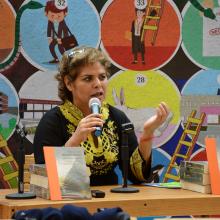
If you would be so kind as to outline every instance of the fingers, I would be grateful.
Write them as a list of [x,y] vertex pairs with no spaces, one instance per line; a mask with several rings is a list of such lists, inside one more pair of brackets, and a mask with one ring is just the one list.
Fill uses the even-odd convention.
[[157,113],[158,117],[162,120],[166,119],[169,114],[169,109],[166,103],[165,102],[161,102],[157,108]]
[[84,127],[90,128],[93,127],[100,126],[102,127],[104,122],[101,118],[100,114],[92,114],[84,118],[80,121],[80,125]]
[[163,124],[166,120],[170,112],[168,106],[165,102],[161,102],[156,109],[156,114],[155,114],[147,120],[144,124],[144,136],[148,137],[148,136],[152,135],[155,130],[156,129]]
[[76,129],[72,134],[72,135],[68,141],[66,142],[65,146],[79,146],[81,142],[86,140],[87,139],[89,134],[96,130],[96,127],[102,127],[104,123],[105,122],[101,119],[101,115],[99,114],[91,114],[87,116],[80,121]]
[[161,102],[159,105],[160,110],[164,113],[162,114],[166,114],[164,115],[169,114],[169,109],[166,103],[165,102]]
[[159,108],[163,114],[164,115],[170,114],[169,113],[169,109],[166,103],[165,102],[161,102],[158,107],[159,107]]
[[88,135],[92,132],[96,130],[96,127],[103,127],[104,122],[101,118],[101,115],[99,114],[91,114],[87,116],[80,121],[76,132],[80,135],[84,137],[84,139],[87,138]]
[[92,121],[94,122],[90,122],[82,124],[82,126],[80,127],[87,128],[91,128],[102,127],[103,126],[103,122]]

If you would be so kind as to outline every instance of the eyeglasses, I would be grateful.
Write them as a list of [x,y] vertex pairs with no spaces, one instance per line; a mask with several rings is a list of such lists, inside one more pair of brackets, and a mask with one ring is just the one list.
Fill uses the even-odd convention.
[[74,50],[70,51],[68,55],[67,54],[68,60],[68,67],[70,68],[71,59],[74,57],[75,57],[80,54],[82,54],[88,49],[92,47],[82,46],[79,48],[75,48]]
[[72,51],[68,54],[68,58],[72,58],[78,54],[81,54],[85,52],[86,48],[82,48]]
[[75,48],[74,50],[69,52],[68,57],[68,58],[72,58],[78,54],[82,54],[83,53],[87,50],[90,49],[95,49],[93,47],[87,46],[80,46],[79,48]]
[[86,48],[78,48],[80,49],[76,49],[72,51],[69,51],[71,52],[67,55],[68,61],[67,59],[68,65],[69,70],[70,68],[71,59],[79,54],[81,54],[85,52]]
[[86,51],[90,49],[94,49],[94,48],[87,46],[81,46],[78,48],[74,48],[74,50],[70,51],[68,55],[67,54],[68,62],[68,67],[70,70],[71,63],[71,59],[75,57],[77,57],[77,55],[85,53]]

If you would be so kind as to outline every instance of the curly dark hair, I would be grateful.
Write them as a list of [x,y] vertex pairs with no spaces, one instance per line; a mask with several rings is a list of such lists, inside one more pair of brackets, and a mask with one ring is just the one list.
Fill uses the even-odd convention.
[[94,64],[98,62],[105,68],[107,76],[109,77],[109,71],[111,64],[110,62],[104,53],[98,49],[90,47],[84,46],[80,46],[75,48],[69,53],[64,53],[60,62],[59,65],[58,73],[55,78],[58,80],[58,95],[63,102],[66,100],[72,101],[73,100],[72,93],[68,90],[64,81],[64,77],[67,76],[69,80],[73,82],[76,79],[80,72],[83,67]]

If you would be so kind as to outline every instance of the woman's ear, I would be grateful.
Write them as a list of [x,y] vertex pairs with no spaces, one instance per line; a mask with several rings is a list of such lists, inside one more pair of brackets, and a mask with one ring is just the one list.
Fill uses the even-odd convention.
[[71,81],[68,77],[67,75],[65,76],[64,77],[64,82],[67,88],[71,93],[72,91],[72,86]]

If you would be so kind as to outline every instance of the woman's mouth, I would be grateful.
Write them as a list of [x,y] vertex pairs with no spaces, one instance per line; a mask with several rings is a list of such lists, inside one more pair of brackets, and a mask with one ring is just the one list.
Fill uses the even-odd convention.
[[104,93],[102,92],[96,92],[98,93],[93,93],[95,94],[91,95],[91,97],[95,97],[100,99],[101,98],[103,97]]

